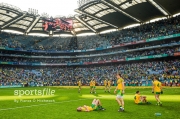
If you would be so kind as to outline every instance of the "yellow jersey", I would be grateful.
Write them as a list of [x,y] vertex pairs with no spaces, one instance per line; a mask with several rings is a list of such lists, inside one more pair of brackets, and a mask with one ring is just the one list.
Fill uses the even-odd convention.
[[123,78],[119,78],[117,81],[118,90],[122,90],[123,89],[123,85],[124,79]]
[[134,101],[137,105],[140,101],[140,95],[139,94],[135,94],[134,99]]
[[92,107],[88,106],[84,107],[81,107],[82,110],[80,111],[88,111],[86,110],[90,111],[93,111]]
[[95,83],[97,82],[93,81],[92,82],[92,86],[95,86]]
[[111,86],[111,81],[108,81],[108,86]]
[[78,81],[78,86],[81,86],[81,81]]
[[104,80],[104,86],[107,86],[107,80]]
[[90,84],[90,86],[93,86],[93,81],[91,79]]
[[161,82],[160,82],[156,80],[153,82],[154,88],[154,92],[161,92]]

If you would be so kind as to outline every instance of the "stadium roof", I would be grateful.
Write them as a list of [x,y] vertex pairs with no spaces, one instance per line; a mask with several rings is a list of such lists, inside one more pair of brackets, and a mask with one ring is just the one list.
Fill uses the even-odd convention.
[[[125,27],[129,25],[136,24],[146,23],[152,19],[171,16],[175,14],[180,12],[179,3],[180,5],[180,0],[78,0],[79,8],[75,10],[78,14],[71,17],[73,21],[73,29],[70,31],[53,32],[55,33],[53,34],[58,36],[63,34],[68,35],[76,35],[86,33],[100,33],[106,30],[113,29],[120,29]],[[0,3],[0,26],[1,30],[7,31],[9,30],[19,32],[23,34],[30,34],[37,33],[47,35],[50,33],[43,31],[42,26],[43,21],[42,20],[43,17],[37,14],[22,11],[22,10],[17,7],[8,4]]]

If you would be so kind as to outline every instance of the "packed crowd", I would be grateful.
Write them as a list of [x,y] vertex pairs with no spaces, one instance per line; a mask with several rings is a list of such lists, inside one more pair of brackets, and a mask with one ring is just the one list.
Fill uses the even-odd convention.
[[178,16],[168,19],[166,19],[151,23],[142,25],[134,28],[121,30],[121,31],[109,34],[103,36],[111,39],[110,41],[111,45],[115,45],[118,44],[131,42],[136,41],[152,38],[157,37],[170,35],[175,34],[180,32],[180,16]]
[[112,84],[115,85],[116,81],[116,74],[120,72],[125,80],[126,84],[134,84],[151,83],[152,79],[154,75],[158,76],[161,81],[166,82],[172,80],[173,82],[177,82],[176,81],[180,83],[180,60],[178,59],[174,59],[174,60],[152,61],[146,62],[128,63],[118,64],[114,64],[102,66],[97,66],[75,67],[38,67],[40,68],[28,67],[21,68],[15,67],[9,67],[5,66],[0,68],[0,84],[3,85],[17,85],[28,84],[32,86],[43,85],[77,85],[77,81],[81,78],[83,86],[84,85],[89,85],[90,80],[94,77],[96,81],[96,85],[103,85],[104,78],[105,79],[107,79],[112,80]]
[[32,58],[14,57],[5,57],[4,53],[3,56],[0,56],[0,61],[5,62],[21,62],[28,63],[26,62],[37,63],[72,63],[89,62],[94,62],[103,61],[116,60],[120,59],[133,58],[145,56],[156,55],[161,55],[166,54],[170,56],[173,56],[175,52],[180,52],[180,48],[179,46],[176,46],[172,47],[158,48],[154,49],[146,50],[131,52],[123,52],[118,54],[101,56],[90,57],[74,58],[42,58]]
[[[31,36],[17,35],[5,33],[1,33],[0,36],[0,47],[19,48],[27,49],[46,50],[82,50],[87,49],[102,48],[106,48],[107,46],[118,45],[116,44],[126,43],[157,37],[170,35],[178,33],[180,33],[180,16],[178,16],[171,18],[162,20],[152,23],[146,24],[132,28],[128,29],[125,29],[118,31],[110,33],[97,35],[93,36],[77,37],[68,37],[64,38],[60,37],[43,37]],[[74,42],[71,41],[74,40]]]
[[[154,42],[149,42],[133,45],[129,45],[121,47],[106,49],[108,50],[100,50],[88,52],[81,52],[80,55],[88,55],[86,54],[91,55],[98,54],[111,53],[121,51],[131,50],[140,48],[144,48],[157,46],[161,47],[160,46],[166,47],[164,46],[175,44],[175,45],[180,44],[180,40],[178,39],[163,39],[165,40],[161,40],[157,42],[158,41]],[[25,53],[21,52],[13,52],[12,54],[12,51],[6,50],[2,51],[0,51],[0,54],[9,54],[20,55],[24,54],[22,55],[27,55],[28,57],[28,54],[24,52]],[[41,54],[36,52],[32,52],[30,53],[29,54],[29,55],[38,56]],[[46,56],[52,56],[52,53],[48,52],[47,52],[42,55]],[[78,47],[75,45],[77,45],[76,40],[72,40],[71,43],[72,44],[74,44],[74,47]],[[67,52],[63,53],[61,53],[61,56],[67,56]],[[76,56],[76,53],[70,53],[69,55],[68,53],[68,56],[72,55],[73,56],[75,54]]]
[[[142,60],[135,63],[128,63],[128,62],[116,64],[111,64],[100,66],[101,65],[94,66],[72,67],[41,67],[37,68],[33,67],[12,67],[5,65],[0,67],[0,85],[21,85],[27,84],[32,86],[43,85],[75,85],[80,78],[82,81],[83,85],[89,85],[90,79],[95,78],[97,85],[103,85],[104,78],[112,80],[112,84],[115,85],[116,81],[115,73],[119,72],[121,73],[127,85],[136,84],[151,83],[153,75],[157,75],[161,81],[166,82],[180,82],[180,64],[179,59],[170,59],[168,58],[165,60],[148,61]],[[94,36],[78,37],[69,37],[65,38],[59,37],[48,37],[26,36],[3,33],[0,34],[0,47],[16,48],[42,50],[79,50],[97,48],[97,47],[102,48],[109,46],[114,45],[147,39],[157,37],[170,35],[180,33],[180,16],[179,16],[168,19],[165,19],[157,22],[146,24],[134,28],[128,29],[123,29],[123,30],[106,34],[102,34]],[[133,51],[101,56],[95,56],[79,58],[27,58],[11,56],[6,56],[12,54],[11,51],[0,51],[0,62],[17,62],[50,63],[70,63],[89,62],[93,62],[113,60],[146,56],[153,55],[158,55],[167,54],[171,56],[176,52],[180,52],[180,47],[178,46],[168,47],[154,48],[146,50]],[[140,48],[144,48],[149,46],[162,45],[168,43],[176,43],[180,41],[177,39],[175,40],[164,40],[157,42],[143,44],[100,51],[92,52],[91,51],[89,55],[108,53],[130,50]],[[22,53],[17,53],[12,55],[23,55]],[[24,54],[24,56],[29,55],[38,55],[36,54]],[[82,53],[79,55],[86,55],[86,53]],[[47,56],[51,55],[46,54]]]

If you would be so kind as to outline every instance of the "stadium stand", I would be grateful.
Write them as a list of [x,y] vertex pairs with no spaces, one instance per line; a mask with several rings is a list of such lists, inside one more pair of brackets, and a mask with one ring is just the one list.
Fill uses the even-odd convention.
[[[50,38],[33,36],[28,36],[16,35],[5,33],[4,32],[2,36],[1,34],[1,41],[0,46],[12,48],[18,48],[29,49],[31,48],[39,50],[59,50],[58,48],[65,50],[83,50],[88,49],[103,48],[107,48],[107,46],[112,46],[121,44],[125,43],[129,43],[148,39],[164,36],[170,36],[168,35],[178,34],[180,31],[180,24],[179,26],[180,20],[180,16],[176,16],[169,19],[166,19],[162,20],[152,23],[146,24],[136,27],[122,30],[110,33],[97,35],[94,36],[84,37],[61,38],[57,37]],[[52,43],[48,44],[49,41],[53,42]],[[62,44],[64,45],[59,45]]]
[[[10,85],[27,85],[31,86],[62,85],[76,85],[77,80],[81,77],[83,85],[87,85],[93,76],[96,80],[98,85],[103,85],[103,81],[106,77],[112,80],[114,86],[115,84],[115,74],[120,71],[125,79],[126,85],[132,86],[133,85],[151,85],[153,75],[157,75],[164,84],[171,81],[180,83],[180,73],[179,69],[180,65],[178,58],[174,57],[180,50],[179,44],[180,44],[178,37],[165,39],[159,41],[155,40],[151,42],[147,42],[143,43],[112,48],[92,51],[80,52],[71,52],[67,54],[66,50],[74,51],[83,49],[102,48],[106,48],[110,45],[115,45],[125,43],[129,43],[146,39],[172,35],[179,33],[179,16],[168,20],[163,20],[138,27],[110,33],[99,36],[82,37],[62,38],[51,38],[17,35],[6,33],[1,33],[1,56],[0,60],[2,65],[0,70],[1,76],[0,84],[3,86]],[[148,58],[144,56],[157,56],[147,61],[142,59],[137,61],[133,58],[143,57],[146,59]],[[33,63],[39,63],[50,64],[46,67],[33,66]],[[101,63],[101,61],[115,61],[113,62],[94,65],[93,63]],[[62,44],[59,51],[64,51],[52,53],[49,51],[57,51],[59,44]],[[57,67],[59,63],[66,63],[66,65]],[[126,59],[127,61],[123,60],[124,63],[120,62],[116,62],[121,59]],[[45,53],[37,52],[43,50],[48,51]],[[16,66],[10,65],[5,65],[12,62]],[[91,61],[92,65],[83,65],[81,64],[90,63]],[[145,32],[137,32],[137,29],[142,29],[140,30]],[[22,50],[15,51],[16,48],[20,48]],[[48,43],[52,40],[51,44]],[[163,25],[167,23],[169,25]]]
[[[98,34],[91,36],[80,36],[64,37],[60,36],[56,37],[49,37],[35,36],[24,34],[22,35],[3,32],[0,33],[0,86],[14,86],[18,85],[29,86],[42,86],[72,85],[76,85],[78,79],[82,79],[83,85],[89,85],[89,81],[93,78],[95,78],[98,85],[103,85],[103,80],[106,78],[111,79],[114,85],[116,85],[115,76],[117,72],[123,73],[122,74],[127,86],[136,86],[151,85],[153,75],[157,75],[164,85],[171,81],[180,83],[180,70],[179,72],[180,65],[179,61],[180,51],[180,16],[174,16],[176,17],[171,17],[150,23],[142,23],[141,25],[131,28],[123,29],[108,33]],[[99,19],[99,24],[110,27],[115,27],[122,23],[121,22],[113,24],[103,22],[101,24]],[[88,19],[95,20],[87,16],[80,15],[78,18],[89,24]],[[43,23],[41,18],[34,27],[36,29],[43,29],[38,27],[38,24]],[[96,31],[100,30],[96,27],[102,28],[97,22],[98,26],[89,26]],[[12,28],[11,24],[5,26],[2,22],[1,28]],[[30,16],[27,16],[21,20],[27,20],[32,21]],[[74,31],[78,34],[78,26],[76,30],[77,23],[74,26]],[[122,20],[127,21],[130,25],[130,21],[125,16]],[[158,15],[160,14],[156,10],[151,12]],[[77,19],[73,21],[80,24]],[[70,33],[66,31],[60,31],[64,33]],[[149,13],[149,14],[153,19],[153,15]],[[30,29],[34,32],[37,30]],[[99,12],[95,15],[99,16]],[[150,4],[148,1],[146,5]],[[54,34],[49,35],[56,35],[55,31]],[[145,21],[146,19],[140,18]],[[28,29],[29,27],[23,28]]]

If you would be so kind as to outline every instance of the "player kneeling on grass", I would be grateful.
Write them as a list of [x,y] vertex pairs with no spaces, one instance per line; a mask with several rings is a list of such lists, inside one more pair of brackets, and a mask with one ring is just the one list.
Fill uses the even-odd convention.
[[142,96],[140,95],[140,91],[136,91],[136,93],[134,97],[134,102],[137,104],[149,104],[151,103],[147,102],[146,96]]
[[92,102],[91,106],[86,106],[86,105],[78,107],[77,110],[77,111],[81,111],[88,112],[92,111],[105,110],[102,106],[102,105],[99,99],[94,99]]

